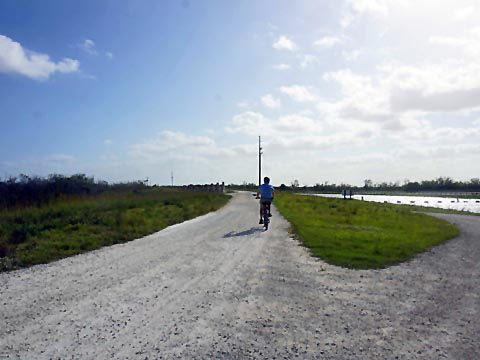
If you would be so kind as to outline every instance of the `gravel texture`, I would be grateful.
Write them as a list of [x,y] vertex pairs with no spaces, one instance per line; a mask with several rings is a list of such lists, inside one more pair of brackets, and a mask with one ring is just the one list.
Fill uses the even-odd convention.
[[383,270],[356,271],[336,267],[315,259],[288,234],[289,224],[273,209],[271,228],[265,233],[258,223],[258,204],[249,193],[239,193],[221,210],[169,228],[138,240],[32,268],[0,274],[0,359],[109,359],[255,358],[262,359],[480,359],[480,216],[436,215],[458,224],[461,230],[459,237],[418,256],[409,262]]

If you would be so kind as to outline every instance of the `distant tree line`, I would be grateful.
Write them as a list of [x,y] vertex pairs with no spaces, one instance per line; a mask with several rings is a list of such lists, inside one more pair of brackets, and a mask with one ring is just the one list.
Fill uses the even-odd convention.
[[84,174],[77,174],[69,176],[54,174],[44,177],[34,176],[32,177],[22,174],[17,177],[10,176],[0,181],[0,209],[4,209],[19,206],[27,206],[31,205],[38,206],[55,200],[63,195],[95,195],[106,191],[119,190],[136,190],[146,186],[143,181],[139,181],[126,183],[110,184],[104,181],[95,181],[93,177],[89,177]]
[[[64,195],[95,195],[106,191],[129,190],[139,190],[147,186],[145,181],[140,181],[112,184],[89,177],[84,174],[77,174],[69,176],[54,174],[44,177],[35,176],[31,177],[22,174],[17,177],[10,176],[0,181],[0,209],[4,209],[19,206],[38,206],[55,200]],[[480,178],[473,178],[469,181],[455,181],[448,177],[440,177],[434,180],[426,180],[419,182],[413,182],[406,180],[402,185],[398,182],[392,183],[374,183],[369,179],[364,180],[364,186],[354,186],[343,183],[339,184],[317,183],[311,186],[301,186],[298,180],[292,181],[290,185],[275,185],[277,190],[303,192],[332,193],[340,193],[345,189],[350,189],[357,193],[406,192],[410,193],[421,192],[480,192]],[[237,190],[254,191],[258,190],[258,184],[245,182],[240,185],[236,184],[229,184],[226,189]]]
[[368,191],[397,191],[413,193],[416,192],[480,192],[480,178],[473,178],[469,181],[455,181],[449,177],[440,177],[433,180],[425,180],[418,182],[417,181],[413,182],[406,180],[403,184],[395,183],[388,183],[384,182],[375,184],[369,179],[364,180],[364,185],[361,189]]
[[465,182],[458,182],[454,181],[450,178],[446,177],[447,178],[439,178],[435,180],[418,182],[408,182],[403,185],[404,190],[409,192],[422,191],[455,191],[476,192],[480,191],[480,178],[474,178],[469,181]]
[[[337,184],[330,184],[328,181],[324,183],[317,183],[311,186],[306,185],[301,186],[299,180],[293,180],[289,185],[283,184],[279,185],[275,185],[276,189],[283,191],[310,192],[325,193],[340,193],[345,189],[350,189],[357,193],[405,192],[411,193],[420,192],[480,192],[480,178],[473,178],[469,181],[455,181],[449,177],[440,177],[434,180],[414,181],[405,180],[402,185],[398,182],[389,182],[375,183],[370,179],[366,179],[363,186],[356,186],[345,183]],[[227,187],[237,190],[256,190],[259,186],[254,183],[248,183],[245,182],[241,185],[231,184]]]
[[236,184],[232,183],[228,185],[226,185],[226,189],[229,190],[251,191],[255,191],[257,190],[259,185],[254,183],[250,183],[244,182],[241,184]]

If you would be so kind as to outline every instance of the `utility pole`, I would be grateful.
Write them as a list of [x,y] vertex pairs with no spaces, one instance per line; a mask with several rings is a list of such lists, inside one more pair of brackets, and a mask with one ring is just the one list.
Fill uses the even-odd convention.
[[174,181],[173,170],[171,173],[171,185],[173,188],[174,184]]
[[261,140],[261,136],[259,136],[259,185],[260,187],[262,183],[261,180],[261,159],[263,152],[262,153]]

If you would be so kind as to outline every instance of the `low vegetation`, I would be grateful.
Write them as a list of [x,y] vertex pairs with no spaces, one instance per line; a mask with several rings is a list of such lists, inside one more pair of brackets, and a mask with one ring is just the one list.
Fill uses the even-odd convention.
[[84,195],[60,194],[53,199],[39,205],[17,206],[0,209],[0,271],[10,270],[51,261],[113,244],[126,242],[162,229],[170,225],[190,219],[217,209],[224,205],[230,199],[227,195],[215,193],[191,192],[155,187],[142,186],[133,190],[118,188],[113,188],[94,195]]
[[329,263],[344,267],[361,269],[382,268],[411,259],[415,255],[458,235],[458,228],[447,222],[424,214],[414,213],[411,208],[382,203],[378,203],[300,195],[285,193],[278,193],[275,199],[275,204],[282,214],[292,225],[294,232],[313,255],[321,258]]
[[416,205],[399,204],[395,206],[406,208],[407,211],[411,211],[423,213],[437,213],[452,214],[463,215],[476,216],[480,216],[480,213],[476,213],[474,212],[461,210],[447,209],[431,207],[428,207]]
[[[473,178],[468,181],[456,181],[449,177],[440,177],[433,180],[424,180],[419,182],[406,180],[401,185],[399,181],[395,182],[389,182],[375,183],[370,179],[364,179],[364,186],[357,186],[346,183],[337,184],[326,181],[323,183],[318,183],[311,185],[300,185],[300,180],[294,180],[289,184],[283,184],[276,186],[277,190],[307,193],[335,193],[339,194],[345,189],[352,190],[356,195],[367,194],[378,195],[382,194],[389,195],[402,195],[443,196],[448,195],[454,197],[480,198],[480,178]],[[258,188],[258,184],[245,182],[241,185],[235,184],[228,185],[229,189],[254,191]]]

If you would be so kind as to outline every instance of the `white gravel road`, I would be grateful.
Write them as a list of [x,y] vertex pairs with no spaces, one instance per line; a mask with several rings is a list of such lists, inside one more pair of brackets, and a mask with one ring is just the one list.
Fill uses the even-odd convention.
[[307,251],[288,236],[288,223],[273,209],[272,227],[265,233],[258,224],[257,203],[249,193],[240,193],[223,209],[126,244],[118,245],[44,265],[0,275],[0,359],[182,359],[239,358],[292,359],[480,359],[480,217],[440,215],[460,225],[462,235],[406,263],[385,270],[365,271],[348,270],[326,264],[309,256]]

